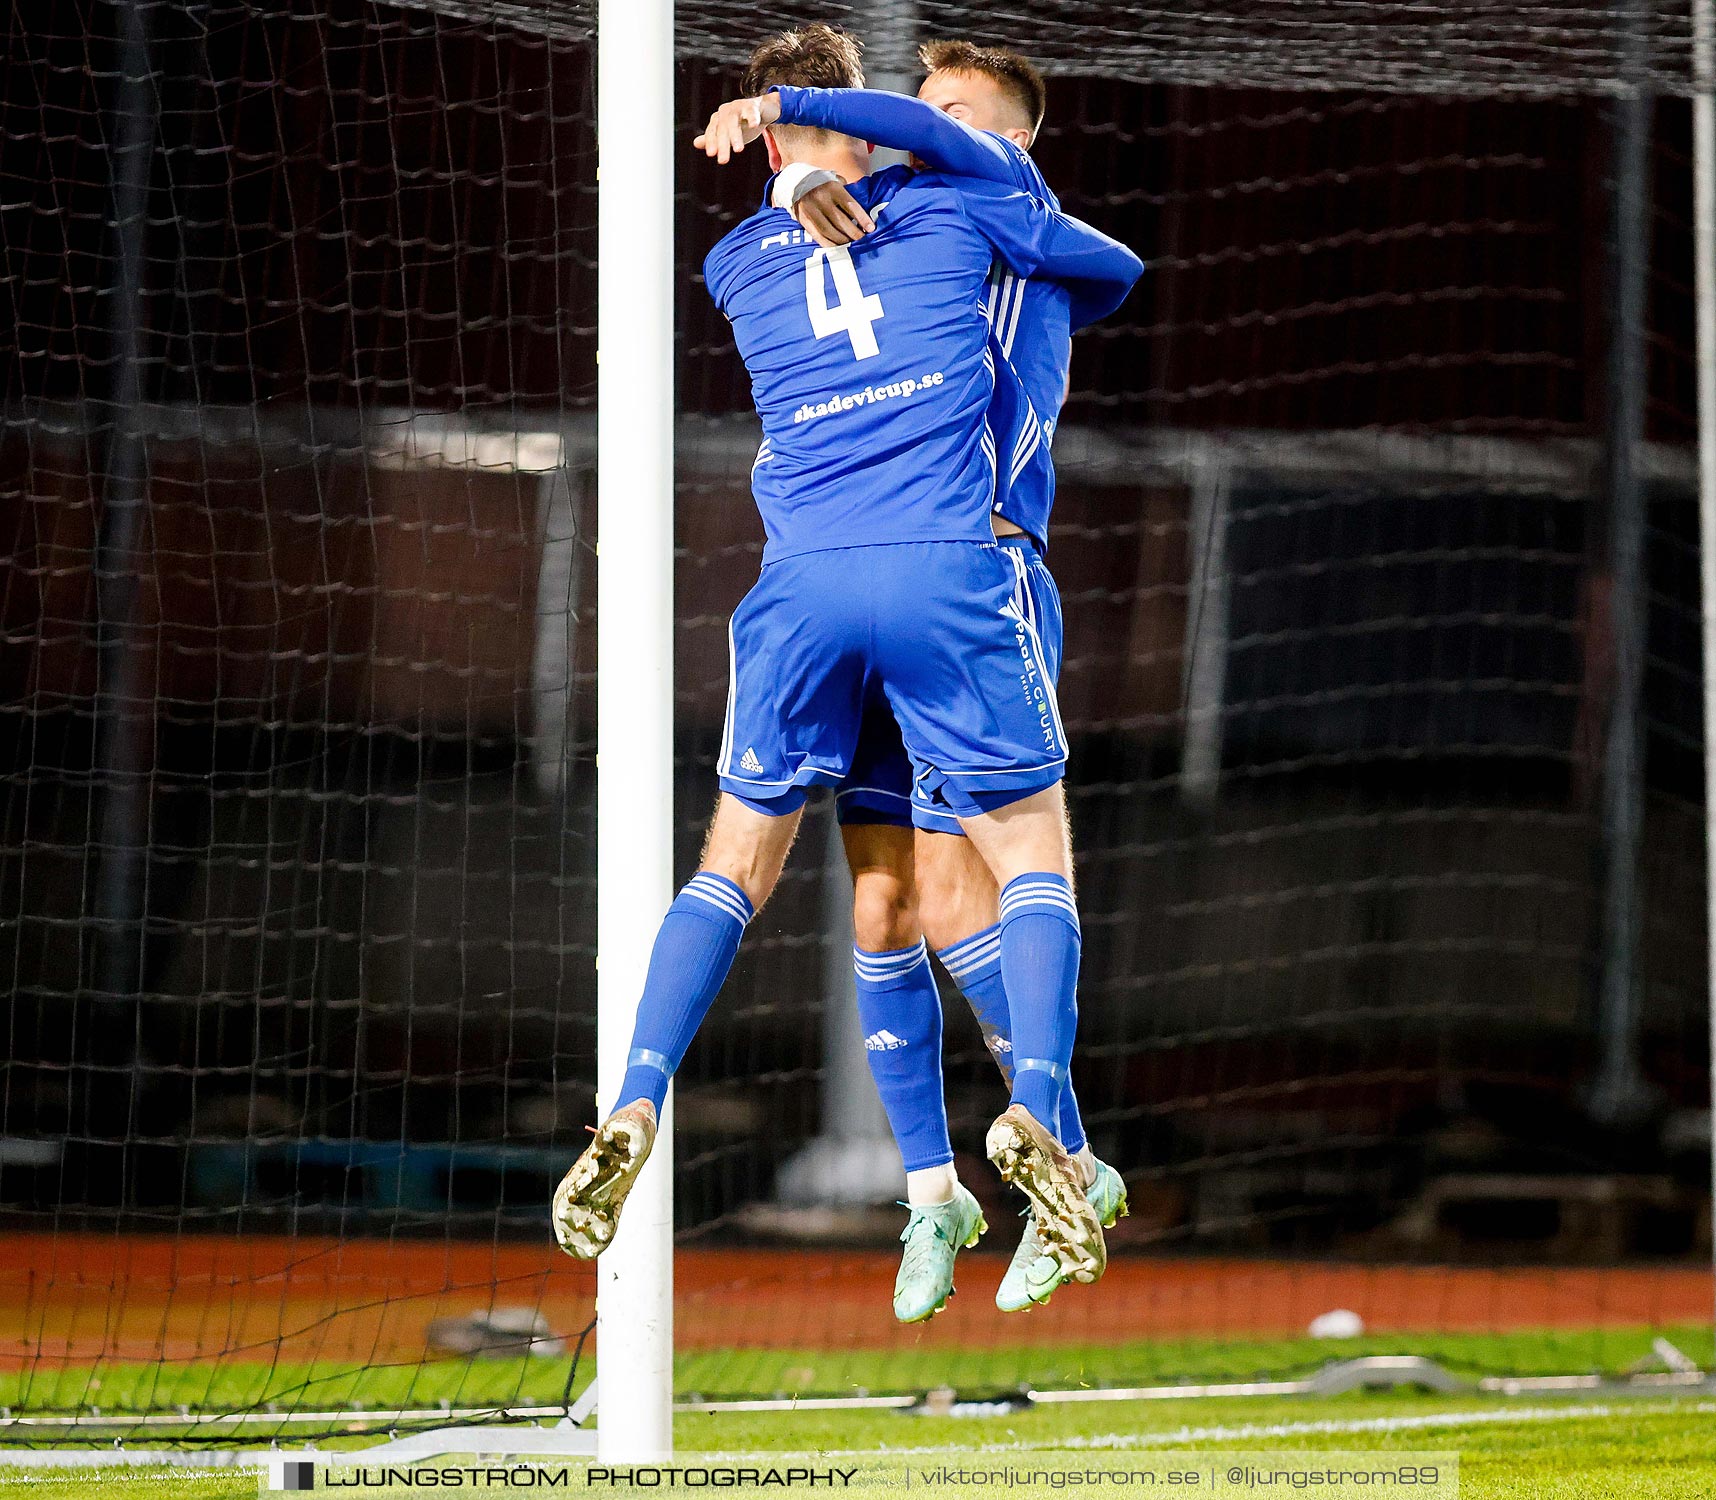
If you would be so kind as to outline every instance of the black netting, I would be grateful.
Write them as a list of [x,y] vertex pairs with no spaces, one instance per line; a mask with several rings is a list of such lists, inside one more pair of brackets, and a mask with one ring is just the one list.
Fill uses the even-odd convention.
[[[1068,0],[1010,10],[974,8],[963,0],[832,0],[824,5],[787,0],[764,16],[729,0],[682,0],[676,7],[677,47],[685,59],[742,63],[756,31],[822,20],[840,22],[868,40],[874,67],[910,72],[916,39],[949,34],[1025,51],[1052,73],[1108,77],[1146,83],[1320,89],[1356,88],[1439,95],[1610,94],[1636,87],[1685,95],[1693,86],[1691,5],[1685,0],[1612,0],[1608,3],[1485,3],[1481,0],[1429,0],[1425,3],[1369,4],[1354,0],[1262,0],[1249,4],[1200,3],[1142,6],[1110,0]],[[539,34],[580,37],[594,33],[595,0],[416,0],[421,8],[463,18],[508,22]]]
[[[834,5],[755,11],[689,0],[678,7],[677,129],[687,144],[765,28],[832,15],[868,36],[873,73],[910,73],[913,40],[943,33],[1022,45],[1053,75],[1039,162],[1069,209],[1139,249],[1151,269],[1120,313],[1076,342],[1051,557],[1068,608],[1065,715],[1086,938],[1079,1079],[1097,1150],[1132,1187],[1109,1279],[1019,1323],[986,1307],[999,1259],[969,1257],[969,1293],[924,1336],[889,1322],[893,1210],[806,1195],[801,1152],[821,1136],[876,1146],[874,1114],[840,1117],[844,880],[815,821],[679,1078],[680,1389],[718,1395],[1249,1377],[1316,1363],[1290,1335],[1336,1304],[1474,1371],[1622,1369],[1662,1330],[1703,1317],[1706,1057],[1687,11],[1684,6],[1259,4],[1245,7]],[[0,1070],[0,1209],[18,1250],[0,1270],[0,1310],[17,1341],[0,1404],[28,1415],[194,1411],[481,1410],[566,1396],[571,1357],[462,1358],[494,1305],[559,1338],[588,1322],[593,1280],[548,1245],[545,1200],[594,1113],[595,5],[44,2],[16,11],[0,89],[0,285],[6,311],[0,441],[0,952],[8,1043]],[[724,718],[728,613],[755,577],[762,533],[747,488],[757,434],[742,366],[699,278],[703,253],[757,202],[759,154],[721,169],[686,150],[678,164],[677,774],[678,870],[693,868]],[[949,1110],[968,1181],[1000,1092],[975,1028],[948,989]],[[1613,920],[1629,872],[1636,924]]]

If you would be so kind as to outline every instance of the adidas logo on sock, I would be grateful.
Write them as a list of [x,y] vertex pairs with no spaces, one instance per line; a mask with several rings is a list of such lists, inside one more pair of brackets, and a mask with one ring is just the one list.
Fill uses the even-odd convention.
[[907,1046],[908,1042],[883,1028],[865,1038],[865,1046],[867,1050],[877,1051],[896,1050]]
[[747,747],[742,756],[740,762],[741,769],[752,774],[762,773],[763,766],[753,747]]

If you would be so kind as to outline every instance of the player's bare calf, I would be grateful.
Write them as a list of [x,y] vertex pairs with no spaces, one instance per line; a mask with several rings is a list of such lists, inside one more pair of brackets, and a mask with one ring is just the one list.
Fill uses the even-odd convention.
[[638,1100],[616,1111],[595,1130],[593,1140],[563,1178],[552,1199],[552,1220],[558,1244],[572,1257],[588,1260],[596,1258],[612,1241],[624,1203],[652,1149],[657,1133],[657,1116],[649,1100]]
[[1106,1268],[1106,1248],[1100,1220],[1086,1193],[1077,1167],[1055,1138],[1024,1106],[1014,1103],[992,1123],[986,1141],[988,1157],[1008,1183],[1021,1189],[1030,1200],[1036,1229],[1046,1251],[1055,1257],[1071,1280],[1087,1283],[1097,1280]]

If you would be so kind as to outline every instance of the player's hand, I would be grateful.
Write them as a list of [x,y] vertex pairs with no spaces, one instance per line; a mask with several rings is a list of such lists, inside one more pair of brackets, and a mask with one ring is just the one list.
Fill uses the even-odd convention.
[[820,247],[832,249],[853,243],[874,229],[874,222],[869,214],[852,196],[843,182],[827,182],[805,193],[792,208],[793,217]]
[[772,91],[762,96],[735,100],[723,104],[711,115],[703,133],[694,139],[693,146],[723,164],[727,164],[732,156],[743,151],[745,146],[759,137],[764,127],[778,122],[780,109],[779,96]]

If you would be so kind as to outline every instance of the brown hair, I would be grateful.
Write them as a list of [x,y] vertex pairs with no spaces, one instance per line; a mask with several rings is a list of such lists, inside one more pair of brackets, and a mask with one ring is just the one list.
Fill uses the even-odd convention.
[[1033,134],[1040,128],[1046,110],[1047,94],[1044,78],[1040,70],[1022,55],[1005,48],[986,47],[959,40],[938,40],[925,43],[919,49],[919,58],[927,72],[947,71],[985,76],[998,85],[1006,97],[1019,107]]
[[819,22],[769,38],[751,53],[741,88],[746,96],[756,96],[776,86],[835,88],[860,88],[864,86],[861,58],[862,47],[856,38],[838,27]]

